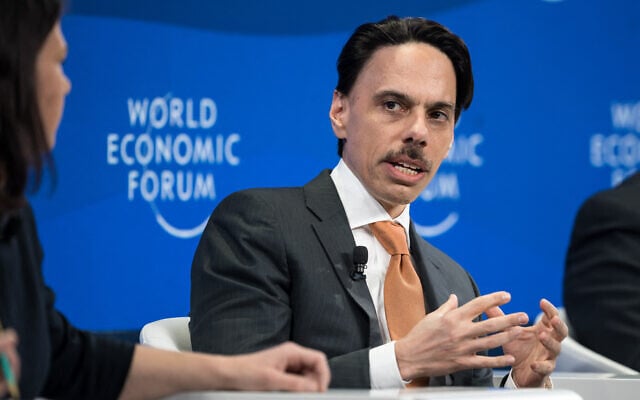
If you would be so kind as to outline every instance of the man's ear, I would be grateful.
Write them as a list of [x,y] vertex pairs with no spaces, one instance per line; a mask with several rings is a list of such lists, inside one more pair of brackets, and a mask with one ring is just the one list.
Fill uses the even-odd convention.
[[342,139],[346,138],[345,125],[345,121],[347,110],[347,100],[345,95],[338,91],[334,90],[332,101],[329,114],[330,120],[335,134],[338,138]]

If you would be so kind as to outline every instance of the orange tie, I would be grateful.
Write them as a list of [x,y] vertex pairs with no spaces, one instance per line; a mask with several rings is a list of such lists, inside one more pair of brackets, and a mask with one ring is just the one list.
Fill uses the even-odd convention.
[[[420,280],[412,264],[409,252],[404,228],[400,224],[390,221],[383,221],[370,224],[374,236],[391,256],[386,274],[384,285],[384,305],[388,329],[392,340],[404,337],[426,314],[424,302],[424,296]],[[410,387],[429,386],[429,377],[415,379],[406,386]]]
[[404,228],[400,224],[389,221],[381,221],[370,225],[375,237],[391,256],[384,283],[384,304],[387,323],[391,339],[395,340],[404,337],[425,315],[424,296],[420,280],[411,262]]

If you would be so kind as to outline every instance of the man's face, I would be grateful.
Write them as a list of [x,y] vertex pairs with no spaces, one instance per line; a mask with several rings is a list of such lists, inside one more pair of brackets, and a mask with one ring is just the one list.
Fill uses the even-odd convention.
[[444,53],[432,46],[422,43],[408,43],[379,48],[364,66],[348,96],[335,92],[331,107],[330,116],[335,135],[339,138],[346,139],[342,155],[344,161],[372,195],[393,218],[399,215],[407,204],[415,200],[431,180],[448,152],[453,136],[456,96],[456,78],[452,63]]

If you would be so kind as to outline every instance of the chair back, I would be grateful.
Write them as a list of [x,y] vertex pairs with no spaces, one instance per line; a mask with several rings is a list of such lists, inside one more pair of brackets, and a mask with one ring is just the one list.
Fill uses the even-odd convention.
[[192,351],[189,326],[190,317],[176,317],[158,320],[148,323],[144,325],[140,332],[140,343],[144,345],[167,350],[180,351]]

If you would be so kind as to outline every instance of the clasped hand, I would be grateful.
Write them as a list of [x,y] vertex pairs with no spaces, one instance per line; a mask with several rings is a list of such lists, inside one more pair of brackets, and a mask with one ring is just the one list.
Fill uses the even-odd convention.
[[[406,380],[429,376],[440,376],[467,369],[513,367],[512,376],[518,387],[541,387],[555,367],[555,361],[560,351],[560,342],[567,336],[568,330],[558,315],[558,311],[548,300],[541,300],[540,306],[545,316],[533,326],[523,327],[528,321],[526,313],[520,312],[505,315],[499,307],[509,302],[511,298],[508,292],[496,292],[478,297],[459,307],[457,297],[452,294],[447,301],[434,311],[427,314],[404,338],[397,340],[395,348],[397,361],[401,376]],[[476,353],[503,346],[504,355],[496,356],[484,356]],[[475,320],[484,313],[490,318],[480,321]]]

